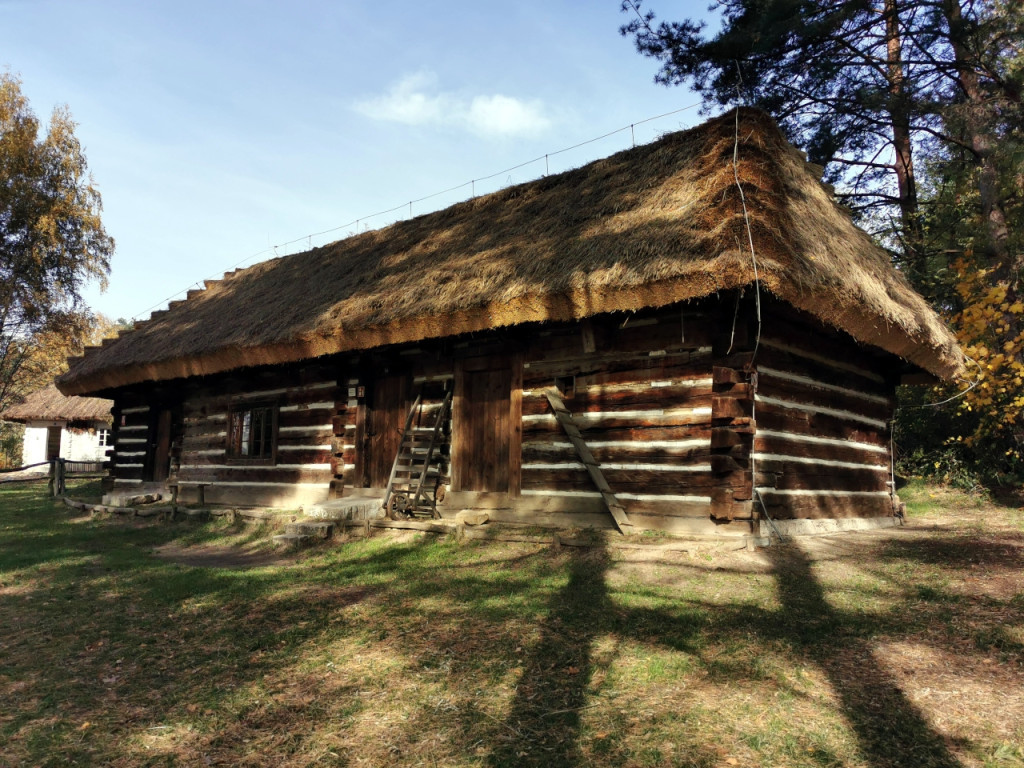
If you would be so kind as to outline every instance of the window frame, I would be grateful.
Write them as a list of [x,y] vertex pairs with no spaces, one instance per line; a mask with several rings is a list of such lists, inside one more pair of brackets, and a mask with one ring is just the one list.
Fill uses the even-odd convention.
[[[277,465],[278,431],[278,404],[269,402],[240,402],[232,405],[228,411],[225,453],[226,463],[252,465]],[[269,425],[269,435],[265,440],[268,444],[266,452],[259,455],[241,452],[241,445],[244,428],[240,423],[236,428],[236,424],[244,420],[246,414],[253,414],[259,411],[265,412],[267,418],[265,423]],[[251,451],[254,436],[250,431],[248,442]]]

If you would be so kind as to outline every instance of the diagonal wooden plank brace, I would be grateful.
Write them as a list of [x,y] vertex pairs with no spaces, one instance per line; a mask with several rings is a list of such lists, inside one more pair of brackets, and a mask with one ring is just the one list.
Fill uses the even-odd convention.
[[579,458],[586,468],[594,484],[601,493],[605,505],[621,533],[626,533],[632,530],[632,525],[621,502],[616,498],[593,455],[572,419],[571,413],[567,409],[557,391],[548,387],[544,392],[557,420],[570,439]]

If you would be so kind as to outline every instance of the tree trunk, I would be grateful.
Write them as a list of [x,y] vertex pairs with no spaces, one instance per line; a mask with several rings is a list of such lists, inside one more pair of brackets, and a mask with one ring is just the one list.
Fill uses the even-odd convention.
[[894,154],[894,169],[897,180],[905,259],[914,272],[923,275],[924,267],[923,231],[919,215],[918,199],[913,159],[910,112],[905,88],[901,38],[897,0],[884,0],[884,13],[887,54],[886,68],[888,73],[889,97],[888,110],[892,125]]
[[1006,281],[1014,295],[1018,295],[1021,264],[1011,257],[1005,203],[1001,195],[992,139],[986,125],[987,100],[975,67],[976,63],[968,45],[968,32],[959,0],[945,0],[944,4],[957,79],[965,100],[963,118],[967,141],[979,171],[978,184],[979,200],[987,236],[987,252],[995,281]]

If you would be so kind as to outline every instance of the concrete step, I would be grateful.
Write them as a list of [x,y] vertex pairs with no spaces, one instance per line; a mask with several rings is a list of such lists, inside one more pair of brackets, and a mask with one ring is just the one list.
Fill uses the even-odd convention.
[[381,509],[383,493],[379,495],[354,496],[331,500],[310,506],[305,512],[306,517],[321,520],[328,520],[339,521],[343,520],[354,521],[370,519],[376,519],[382,516]]
[[270,508],[240,508],[235,510],[235,518],[243,522],[251,524],[273,526],[278,526],[296,521],[301,516],[294,511]]
[[159,517],[169,519],[171,519],[172,508],[169,506],[151,506],[143,508],[139,508],[135,510],[135,515],[142,518]]
[[285,533],[303,536],[310,536],[320,539],[329,539],[333,534],[335,525],[333,521],[323,520],[301,520],[285,525]]
[[298,548],[312,545],[318,540],[315,536],[293,533],[284,533],[272,537],[273,542],[280,546],[294,548]]
[[163,496],[160,492],[152,492],[143,494],[135,493],[125,493],[110,494],[104,495],[103,502],[106,506],[129,507],[135,507],[140,505],[149,504],[162,500]]

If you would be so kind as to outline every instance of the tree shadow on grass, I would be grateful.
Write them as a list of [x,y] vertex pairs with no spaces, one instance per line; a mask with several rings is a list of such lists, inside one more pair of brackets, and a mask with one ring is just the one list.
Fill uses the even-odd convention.
[[[948,768],[963,768],[948,746],[892,678],[873,658],[869,635],[883,618],[833,609],[813,572],[811,560],[795,545],[768,548],[782,607],[774,612],[751,606],[682,605],[679,611],[663,608],[625,608],[614,601],[606,584],[611,559],[605,550],[573,552],[568,567],[568,582],[553,598],[539,638],[523,668],[508,717],[494,736],[489,766],[580,766],[588,763],[582,747],[583,725],[580,713],[591,703],[595,640],[604,634],[701,656],[702,635],[719,640],[753,631],[773,643],[780,643],[823,671],[836,695],[841,713],[849,723],[867,763],[873,766]],[[757,664],[731,664],[723,659],[704,659],[708,672],[725,684],[758,679]],[[699,736],[690,733],[689,765],[715,765],[720,756],[715,745],[699,743]],[[616,756],[606,755],[606,762],[617,765]]]
[[[632,750],[621,743],[623,723],[611,720],[602,728],[607,733],[595,736],[589,752],[583,712],[595,704],[600,670],[607,663],[599,660],[596,644],[601,635],[669,646],[691,644],[701,622],[686,610],[680,615],[640,608],[630,610],[616,603],[609,594],[608,573],[612,560],[605,547],[567,551],[567,581],[550,600],[547,615],[541,625],[539,639],[529,651],[502,729],[494,733],[488,765],[496,767],[537,766],[560,768],[590,765],[598,754],[603,765],[634,765]],[[712,766],[719,756],[712,747],[689,741],[686,766]],[[656,758],[648,754],[644,765]]]
[[[586,707],[593,705],[602,656],[597,644],[604,636],[695,655],[719,685],[757,680],[757,671],[745,654],[703,653],[704,646],[748,645],[751,633],[824,670],[867,763],[874,766],[960,766],[940,737],[873,657],[869,637],[881,628],[899,632],[905,625],[900,616],[877,616],[831,607],[806,555],[795,546],[768,549],[782,606],[775,611],[754,605],[658,599],[663,593],[637,584],[624,589],[646,607],[630,606],[608,584],[611,556],[602,548],[509,558],[500,572],[492,563],[466,562],[449,570],[450,553],[426,540],[412,545],[369,545],[321,557],[302,572],[187,570],[149,559],[145,549],[168,538],[169,531],[94,530],[90,527],[72,535],[38,538],[34,559],[65,560],[68,547],[90,560],[68,564],[48,578],[47,603],[7,600],[8,615],[19,621],[29,609],[47,622],[23,631],[7,652],[43,654],[46,661],[33,684],[50,693],[32,704],[27,698],[5,730],[43,739],[62,699],[74,702],[74,713],[105,724],[95,735],[67,717],[57,737],[46,735],[46,743],[81,741],[73,754],[84,761],[112,751],[99,740],[130,730],[134,737],[171,725],[188,744],[153,749],[168,761],[206,750],[233,758],[254,749],[266,757],[309,750],[325,730],[345,748],[352,724],[366,701],[355,688],[391,684],[398,674],[431,673],[428,664],[449,663],[460,692],[469,684],[483,684],[481,665],[515,664],[517,644],[526,651],[507,716],[501,722],[466,707],[466,734],[455,733],[453,747],[464,751],[484,742],[490,766],[580,766],[592,761],[600,747],[587,743]],[[393,644],[402,671],[370,681],[329,683],[326,655],[318,668],[304,670],[308,689],[282,691],[283,699],[250,693],[235,699],[232,689],[274,694],[269,686],[286,687],[281,672],[294,666],[294,653],[306,653],[309,667],[316,648],[338,638],[355,648],[382,651]],[[715,765],[717,753],[695,724],[681,739],[689,751],[686,765]],[[455,653],[438,655],[447,635],[487,630],[465,659]],[[523,616],[543,615],[532,645],[507,636]],[[447,721],[413,698],[417,728],[436,728]],[[623,740],[622,751],[599,755],[604,765],[632,764],[631,744]],[[373,625],[348,610],[358,603],[387,624]],[[67,616],[77,617],[74,635],[54,642]],[[117,750],[127,762],[140,755],[126,746]],[[42,746],[21,753],[39,759],[45,754]],[[336,699],[352,699],[342,710],[329,704]],[[621,733],[622,723],[607,723],[608,732]],[[40,630],[55,636],[40,646]],[[554,573],[553,592],[542,580]],[[287,733],[287,745],[272,740]]]
[[927,565],[937,565],[949,570],[976,567],[1017,570],[1024,569],[1024,533],[1012,532],[1001,532],[1000,534],[978,535],[946,535],[914,540],[893,540],[887,544],[884,555],[888,558],[899,558]]
[[[268,568],[253,570],[185,567],[152,558],[151,548],[181,535],[182,527],[154,525],[143,528],[98,523],[72,528],[58,515],[51,515],[52,534],[30,537],[31,551],[25,554],[13,543],[0,567],[0,585],[4,584],[4,567],[20,581],[32,575],[37,583],[31,593],[0,594],[0,642],[4,656],[2,689],[16,694],[0,717],[0,743],[9,742],[10,754],[43,763],[59,743],[63,760],[95,763],[118,759],[132,764],[132,747],[112,744],[115,739],[129,742],[164,729],[179,735],[169,747],[153,747],[152,759],[199,760],[198,750],[228,750],[261,735],[270,722],[284,729],[297,749],[321,726],[316,697],[285,690],[280,701],[236,699],[235,691],[281,684],[278,672],[294,662],[292,654],[333,633],[365,634],[357,621],[350,628],[344,618],[352,606],[375,599],[377,587],[314,582],[289,569]],[[417,568],[423,542],[413,546],[384,548],[360,558],[362,571],[381,573],[381,586]],[[349,690],[316,673],[306,673],[316,684],[342,696]],[[356,699],[345,711],[353,717],[360,707]]]
[[921,711],[906,696],[895,679],[879,666],[872,653],[869,639],[859,636],[857,617],[846,616],[831,606],[813,572],[811,560],[797,545],[768,547],[766,553],[773,564],[782,606],[776,629],[777,635],[791,644],[824,672],[839,700],[841,709],[856,734],[861,751],[870,765],[915,768],[962,768],[962,763],[953,756],[944,740],[929,724]]
[[592,651],[596,635],[603,630],[601,619],[612,611],[605,578],[609,563],[608,553],[602,549],[572,551],[567,583],[552,599],[547,617],[543,622],[540,639],[530,652],[516,689],[512,706],[489,762],[493,766],[573,766],[583,764],[579,748],[580,711],[587,703],[587,692],[592,672]]

